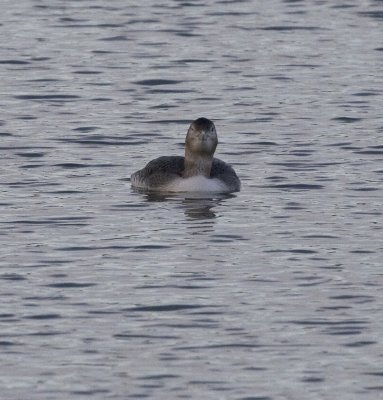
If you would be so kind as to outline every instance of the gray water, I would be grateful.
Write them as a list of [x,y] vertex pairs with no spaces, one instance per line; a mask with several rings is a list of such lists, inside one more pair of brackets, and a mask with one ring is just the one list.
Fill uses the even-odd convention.
[[[347,0],[337,2],[286,0],[202,1],[2,0],[0,19],[1,250],[0,371],[0,398],[5,400],[44,399],[234,399],[238,400],[319,399],[383,399],[383,279],[382,260],[383,96],[383,2]],[[201,116],[214,120],[220,139],[216,156],[233,165],[243,184],[242,192],[228,196],[149,195],[131,190],[129,175],[159,155],[182,155],[184,137],[190,121]]]

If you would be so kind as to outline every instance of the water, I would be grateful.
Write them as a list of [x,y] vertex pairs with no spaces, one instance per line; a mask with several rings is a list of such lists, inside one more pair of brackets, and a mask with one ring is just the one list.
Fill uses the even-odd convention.
[[[383,89],[382,3],[378,1],[184,1],[17,1],[3,0],[0,27],[1,236],[0,391],[2,399],[229,399],[375,399],[383,397],[382,232]],[[181,154],[188,123],[202,115],[215,121],[219,137],[218,157],[232,164],[243,182],[240,194],[208,197],[147,195],[131,190],[128,176],[155,156]]]

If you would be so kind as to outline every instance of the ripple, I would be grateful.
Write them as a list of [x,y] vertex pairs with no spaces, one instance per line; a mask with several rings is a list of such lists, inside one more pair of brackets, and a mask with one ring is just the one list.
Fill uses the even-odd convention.
[[309,320],[291,321],[289,322],[297,325],[301,325],[313,328],[316,327],[320,327],[324,328],[323,333],[330,335],[338,335],[343,336],[354,335],[358,335],[362,334],[367,327],[367,321],[361,320],[350,320],[336,321],[332,321],[321,319],[314,320]]
[[44,314],[38,314],[26,316],[23,318],[38,320],[42,320],[55,319],[62,318],[60,314],[52,313],[48,313]]
[[332,120],[345,123],[351,123],[358,122],[362,120],[362,118],[350,117],[335,117],[337,118],[333,118]]
[[100,129],[99,127],[95,126],[81,126],[83,127],[78,127],[73,129],[73,131],[85,133],[93,132],[94,131]]
[[378,10],[374,11],[364,11],[358,12],[358,15],[366,17],[370,17],[371,18],[380,20],[383,19],[383,10]]
[[61,226],[59,225],[70,226],[83,226],[88,225],[82,221],[86,221],[90,219],[90,217],[82,217],[60,216],[52,217],[44,219],[30,219],[14,220],[10,220],[6,222],[2,222],[2,223],[22,225],[56,225]]
[[323,185],[315,184],[309,184],[298,183],[294,184],[284,184],[270,185],[266,185],[262,187],[269,188],[285,189],[300,190],[316,190],[323,189]]
[[59,167],[65,169],[73,169],[92,168],[105,168],[116,167],[116,165],[114,164],[89,164],[73,163],[67,162],[69,163],[65,163],[53,164],[54,167]]
[[94,283],[88,283],[68,282],[62,282],[60,283],[56,283],[44,285],[44,286],[48,287],[65,289],[78,288],[85,288],[95,286],[98,284]]
[[8,341],[0,340],[0,347],[7,347],[21,345],[21,343],[16,342],[12,341]]
[[84,145],[99,146],[122,146],[139,145],[147,143],[142,140],[138,140],[134,137],[124,138],[117,136],[95,135],[87,135],[89,136],[84,136],[77,138],[53,139],[52,140],[57,142],[72,143]]
[[90,70],[77,70],[72,72],[75,74],[92,75],[96,75],[104,73],[102,71]]
[[353,347],[351,348],[357,347],[355,348],[361,347],[370,346],[378,343],[375,341],[371,341],[365,340],[363,341],[355,341],[347,343],[346,343],[342,346],[347,347]]
[[102,41],[106,41],[108,42],[115,41],[129,41],[130,39],[125,35],[119,35],[115,36],[105,37],[98,40]]
[[249,397],[242,397],[237,400],[272,400],[272,397],[264,396],[251,396]]
[[30,158],[38,158],[43,157],[47,154],[44,152],[19,152],[15,154],[21,157]]
[[161,79],[147,79],[145,80],[138,81],[132,82],[135,84],[145,86],[149,86],[168,85],[173,85],[181,83],[183,83],[184,82],[179,80]]
[[301,26],[297,25],[293,26],[286,26],[280,25],[282,26],[271,26],[259,28],[259,29],[267,31],[279,31],[283,32],[290,31],[296,31],[294,30],[301,31],[313,31],[324,30],[324,28],[313,26]]
[[180,375],[172,374],[158,374],[156,375],[146,375],[138,378],[138,379],[143,380],[156,380],[169,379],[176,378],[180,377]]
[[364,91],[353,93],[353,96],[365,97],[372,96],[377,96],[381,94],[381,92],[373,90],[368,90],[370,91],[365,90],[367,91]]
[[196,309],[198,309],[206,307],[208,307],[203,305],[187,304],[167,304],[165,305],[143,306],[138,306],[125,309],[124,311],[135,312],[170,312],[183,310]]
[[174,336],[168,335],[160,335],[140,334],[128,334],[123,333],[121,334],[116,334],[113,336],[117,339],[128,339],[126,340],[135,339],[153,339],[157,340],[158,339],[163,340],[176,339],[179,337],[172,335]]
[[307,249],[296,249],[280,250],[276,249],[274,250],[265,250],[266,253],[284,253],[303,254],[316,254],[317,252],[318,251]]
[[61,94],[53,94],[39,95],[32,94],[28,95],[21,95],[13,96],[17,99],[26,100],[48,101],[52,101],[63,102],[76,100],[81,98],[77,95]]
[[76,396],[91,396],[99,394],[105,394],[110,393],[110,390],[106,389],[100,389],[94,388],[96,389],[82,390],[76,390],[70,391],[70,394]]
[[21,60],[10,59],[8,60],[0,60],[0,64],[15,65],[26,65],[31,63],[29,61]]
[[5,273],[0,275],[0,279],[4,280],[17,281],[22,281],[26,279],[24,276],[16,273]]

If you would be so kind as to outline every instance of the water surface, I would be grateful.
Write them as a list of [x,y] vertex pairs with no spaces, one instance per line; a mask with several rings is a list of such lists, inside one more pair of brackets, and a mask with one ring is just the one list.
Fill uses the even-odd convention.
[[[121,1],[3,1],[0,19],[0,71],[1,231],[0,392],[3,399],[236,399],[378,399],[383,392],[382,254],[383,102],[382,2],[374,1],[323,2],[319,1]],[[129,175],[159,155],[182,155],[185,133],[191,120],[203,116],[214,120],[219,136],[218,157],[232,164],[242,181],[242,192],[230,196],[152,195],[130,189]]]

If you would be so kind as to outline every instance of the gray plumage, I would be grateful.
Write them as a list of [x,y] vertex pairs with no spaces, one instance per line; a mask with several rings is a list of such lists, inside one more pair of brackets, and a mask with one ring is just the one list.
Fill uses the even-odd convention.
[[185,142],[185,157],[177,156],[164,156],[151,161],[142,169],[131,175],[131,183],[133,187],[149,190],[160,191],[211,191],[232,192],[240,190],[240,182],[233,168],[229,165],[213,156],[218,143],[217,133],[213,122],[205,118],[199,118],[192,122],[187,132]]
[[[149,162],[144,168],[132,174],[131,179],[132,185],[139,188],[155,190],[160,190],[175,179],[183,177],[184,169],[184,164],[185,158],[182,156],[162,156]],[[233,192],[240,190],[240,181],[233,168],[228,164],[217,158],[213,158],[212,166],[209,177],[218,179],[223,182],[228,187],[228,191]]]

